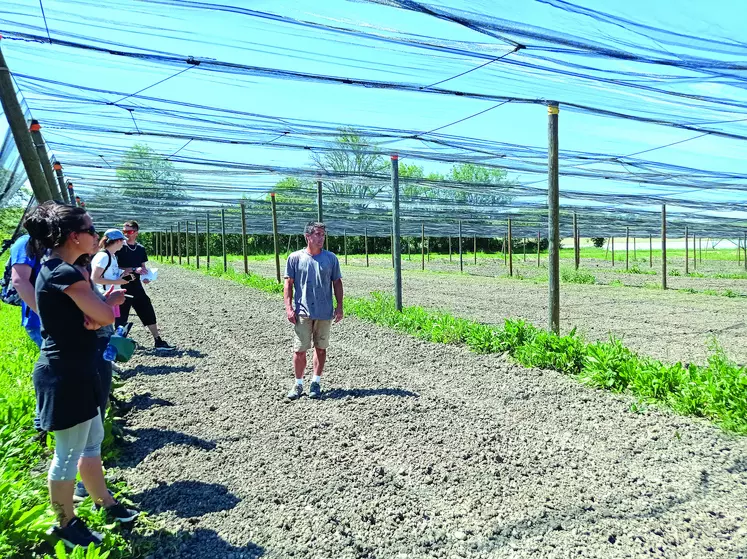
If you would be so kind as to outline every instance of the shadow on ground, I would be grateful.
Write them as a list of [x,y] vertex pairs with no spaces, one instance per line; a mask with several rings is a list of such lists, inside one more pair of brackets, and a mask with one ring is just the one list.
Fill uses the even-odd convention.
[[376,388],[374,389],[333,389],[322,393],[322,399],[330,399],[357,398],[379,396],[408,397],[419,398],[418,394],[414,392],[402,389],[394,388]]
[[[138,464],[147,456],[157,450],[170,445],[186,445],[202,450],[213,450],[216,446],[216,442],[166,429],[146,429],[125,430],[125,439],[122,444],[122,453],[118,465],[122,467],[133,467]],[[126,440],[132,436],[136,440]]]
[[179,481],[172,484],[163,483],[154,488],[132,496],[132,500],[150,513],[155,514],[172,511],[181,518],[199,517],[207,514],[232,509],[241,501],[223,485],[189,480],[191,481]]

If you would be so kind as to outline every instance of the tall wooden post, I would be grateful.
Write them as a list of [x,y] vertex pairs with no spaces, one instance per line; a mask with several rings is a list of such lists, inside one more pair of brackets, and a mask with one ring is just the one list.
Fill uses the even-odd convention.
[[576,212],[573,212],[573,265],[578,271],[578,236],[576,228],[578,227]]
[[199,229],[198,220],[195,220],[195,256],[196,266],[198,270],[200,267],[200,259],[199,236]]
[[247,244],[247,231],[246,220],[245,203],[242,202],[240,205],[241,222],[242,230],[242,247],[244,270],[244,272],[247,276],[249,272],[248,267]]
[[526,257],[527,253],[526,250],[527,242],[527,238],[525,237],[523,237],[523,262],[526,263]]
[[181,222],[177,220],[177,244],[178,260],[180,266],[182,263],[181,239]]
[[611,238],[611,264],[613,268],[615,265],[615,253],[614,234]]
[[401,257],[400,230],[400,204],[399,181],[399,173],[398,156],[392,153],[391,158],[392,204],[392,217],[393,221],[392,225],[393,237],[392,236],[393,247],[392,251],[394,260],[395,308],[399,311],[402,311],[402,280]]
[[392,226],[390,229],[390,249],[392,266],[393,270],[395,267],[394,246],[395,245],[394,240],[394,229]]
[[508,240],[508,248],[509,274],[511,278],[513,275],[513,262],[512,239],[512,223],[511,218],[508,218],[507,234]]
[[65,202],[70,204],[75,201],[70,199],[69,194],[65,184],[63,171],[62,170],[62,164],[58,161],[53,162],[53,169],[55,173],[59,189]]
[[689,274],[689,230],[688,226],[686,226],[685,233],[685,248],[686,252],[685,261],[685,275]]
[[652,243],[652,236],[653,235],[649,234],[649,252],[650,268],[654,267],[653,266],[653,262]]
[[629,231],[629,227],[626,227],[626,235],[625,254],[625,258],[626,272],[629,268],[629,240],[630,236]]
[[421,222],[421,270],[425,270],[425,241],[424,222]]
[[344,240],[343,239],[344,250],[344,259],[345,265],[348,265],[347,241],[346,229],[343,230],[343,234]]
[[452,263],[452,239],[450,234],[448,237],[449,261],[449,263]]
[[[368,269],[369,265],[369,261],[368,242],[367,227],[364,227],[364,247],[366,263],[366,266]],[[409,245],[408,243],[408,247],[409,249]]]
[[580,266],[580,259],[581,255],[580,252],[581,248],[580,243],[580,225],[577,219],[576,230],[576,238],[574,244],[576,248],[575,259],[575,267],[577,270]]
[[662,279],[662,289],[667,290],[667,269],[666,244],[667,240],[666,221],[666,205],[663,203],[661,213],[661,243],[662,265],[661,271]]
[[185,221],[185,247],[186,259],[188,266],[190,263],[190,259],[189,236],[189,220]]
[[549,328],[552,332],[559,333],[560,295],[559,244],[559,206],[558,123],[559,108],[557,102],[551,102],[548,106],[548,206],[549,268]]
[[458,225],[458,244],[459,254],[460,272],[464,273],[463,272],[463,247],[462,226],[462,222],[463,221],[459,220]]
[[741,240],[738,236],[737,239],[737,244],[736,242],[738,261],[738,266],[742,265],[741,264]]
[[227,272],[227,259],[226,238],[225,215],[225,209],[221,207],[221,220],[222,242],[223,266],[224,272]]
[[279,256],[279,243],[278,234],[277,215],[275,194],[274,191],[271,195],[272,220],[273,228],[273,236],[276,271],[276,278],[278,283],[281,283],[280,261]]
[[703,259],[702,246],[702,234],[698,239],[699,259],[700,263],[702,264]]
[[211,250],[210,243],[210,215],[208,211],[206,214],[206,244],[205,242],[206,248],[206,264],[208,270],[210,267],[210,248]]
[[540,249],[541,239],[541,233],[542,232],[538,231],[537,238],[537,266],[540,267],[541,265],[541,253]]
[[697,262],[696,241],[696,237],[697,237],[694,233],[692,237],[693,245],[693,270],[696,271],[697,269]]
[[744,249],[743,259],[744,267],[747,272],[747,232],[745,232],[744,234],[743,251]]
[[169,242],[170,248],[170,256],[171,264],[174,264],[174,242],[173,235],[174,237],[173,224],[170,228]]
[[477,262],[477,248],[476,235],[477,234],[473,235],[473,245],[474,263],[476,266]]
[[22,161],[35,198],[39,204],[52,199],[52,194],[41,166],[39,155],[34,146],[24,115],[17,97],[8,65],[0,47],[0,103],[7,120],[17,148]]
[[41,126],[37,120],[32,120],[30,126],[29,130],[39,158],[43,172],[53,199],[60,201],[65,201],[62,194],[58,188],[46,146],[41,131]]

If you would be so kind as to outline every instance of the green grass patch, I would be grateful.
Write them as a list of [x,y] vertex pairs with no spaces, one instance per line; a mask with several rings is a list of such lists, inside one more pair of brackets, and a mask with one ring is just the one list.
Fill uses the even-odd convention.
[[566,283],[587,284],[596,284],[596,279],[594,275],[588,272],[582,270],[568,269],[561,269],[561,280]]
[[[212,265],[209,269],[201,263],[200,272],[210,276],[234,281],[243,285],[271,293],[283,293],[283,286],[275,280],[256,274],[251,274],[246,275],[242,272],[238,272],[230,266],[224,272],[222,264]],[[189,270],[198,271],[196,265],[190,264],[182,264],[182,267]]]
[[[633,394],[641,399],[634,411],[639,414],[647,402],[666,406],[681,414],[707,418],[727,430],[747,435],[747,367],[741,367],[730,361],[715,341],[711,342],[709,359],[705,365],[675,363],[667,364],[652,358],[638,355],[612,336],[609,341],[589,343],[574,331],[562,337],[519,320],[507,319],[502,326],[489,325],[416,306],[406,307],[400,312],[396,310],[393,296],[373,292],[370,298],[345,298],[345,312],[361,319],[397,330],[434,343],[462,344],[479,353],[508,353],[524,366],[554,370],[573,376],[585,384],[598,388]],[[252,280],[240,273],[200,269],[206,274],[231,280],[272,293],[280,293],[283,286],[270,279]]]

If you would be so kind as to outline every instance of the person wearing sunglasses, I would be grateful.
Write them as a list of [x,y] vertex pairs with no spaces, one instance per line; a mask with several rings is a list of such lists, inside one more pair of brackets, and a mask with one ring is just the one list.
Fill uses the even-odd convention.
[[30,251],[37,255],[49,250],[47,261],[42,263],[35,285],[36,304],[41,321],[43,341],[39,358],[34,368],[33,377],[41,428],[55,434],[55,448],[48,474],[48,485],[51,503],[58,522],[51,531],[69,547],[101,544],[102,535],[89,530],[84,521],[75,515],[73,496],[76,477],[79,473],[96,506],[103,507],[111,521],[130,522],[140,513],[126,508],[115,500],[107,489],[101,459],[101,446],[104,436],[103,418],[100,407],[102,399],[97,363],[97,342],[95,330],[115,321],[112,306],[124,303],[124,292],[112,292],[102,300],[94,291],[90,282],[74,264],[97,250],[98,236],[89,216],[84,209],[48,201],[37,207],[23,223],[30,236]]
[[134,279],[122,286],[131,297],[126,299],[125,303],[120,306],[120,315],[116,320],[116,326],[125,325],[128,321],[130,309],[134,309],[141,322],[151,333],[154,339],[154,346],[157,351],[167,351],[175,349],[161,338],[154,309],[151,300],[143,288],[143,284],[147,284],[148,280],[141,280],[140,276],[147,273],[147,266],[148,258],[145,248],[136,241],[140,230],[137,221],[131,220],[124,223],[122,231],[127,241],[117,255],[119,267],[127,274],[135,273]]

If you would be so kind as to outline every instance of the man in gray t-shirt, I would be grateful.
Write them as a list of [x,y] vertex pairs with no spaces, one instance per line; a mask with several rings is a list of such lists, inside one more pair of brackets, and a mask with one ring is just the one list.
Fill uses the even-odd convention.
[[[321,395],[320,381],[326,358],[326,352],[329,342],[332,321],[339,322],[343,317],[343,289],[339,261],[334,254],[323,249],[326,233],[325,224],[318,222],[310,222],[305,228],[304,232],[308,247],[290,254],[286,264],[284,290],[284,296],[287,319],[294,325],[295,336],[293,361],[296,382],[287,397],[293,401],[303,395],[303,378],[307,360],[307,352],[313,343],[314,349],[313,368],[314,374],[310,387],[309,398],[319,399]],[[338,306],[333,307],[332,298],[333,291]]]

